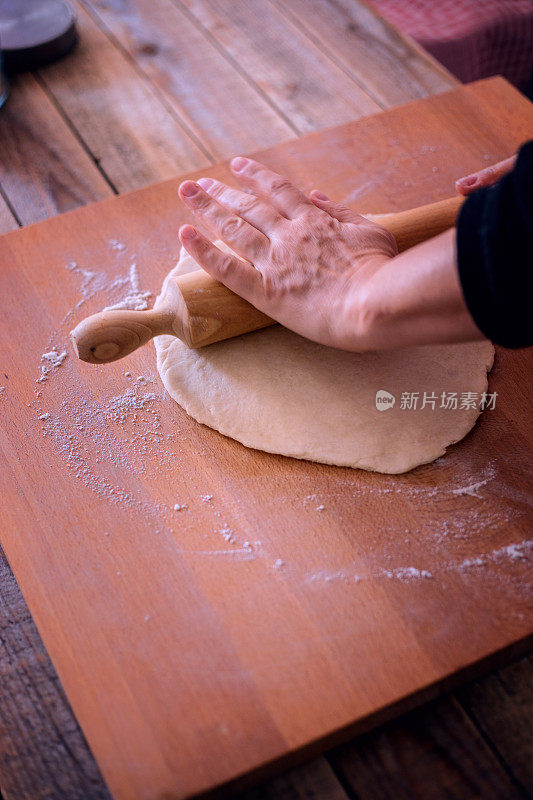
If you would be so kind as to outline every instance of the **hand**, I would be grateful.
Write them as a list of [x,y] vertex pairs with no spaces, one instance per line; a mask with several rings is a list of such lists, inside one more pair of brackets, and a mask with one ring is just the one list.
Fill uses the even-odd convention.
[[190,224],[180,228],[180,238],[186,250],[210,275],[247,300],[257,308],[299,334],[318,342],[343,349],[360,350],[373,348],[371,325],[373,313],[365,289],[371,277],[397,254],[396,240],[387,230],[314,191],[308,197],[288,181],[256,161],[240,157],[231,162],[233,172],[250,193],[236,190],[210,178],[183,182],[179,189],[181,198],[214,237],[222,239],[239,257],[223,252]]
[[456,189],[460,194],[467,195],[480,188],[486,187],[495,183],[512,169],[513,169],[517,156],[515,155],[511,157],[470,175],[461,178],[456,181]]

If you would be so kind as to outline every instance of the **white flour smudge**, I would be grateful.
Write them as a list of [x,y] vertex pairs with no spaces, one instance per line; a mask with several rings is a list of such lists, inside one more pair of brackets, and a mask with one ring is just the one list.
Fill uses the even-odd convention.
[[482,554],[476,557],[471,558],[467,558],[458,563],[448,565],[448,569],[456,569],[460,571],[464,571],[474,567],[483,567],[489,564],[496,564],[503,560],[519,561],[526,560],[530,555],[533,549],[533,540],[522,540],[524,541],[503,546],[493,550],[489,553]]
[[241,561],[249,561],[256,558],[256,554],[248,549],[240,547],[240,548],[217,550],[201,550],[187,551],[187,552],[205,556],[219,556],[230,557],[233,559]]
[[[146,310],[149,306],[148,301],[153,296],[151,291],[140,291],[140,284],[139,275],[136,263],[131,264],[128,275],[128,281],[130,286],[130,290],[126,297],[111,305],[105,307],[103,311],[124,309],[133,310]],[[111,286],[123,285],[116,282]]]
[[121,309],[144,310],[148,308],[148,301],[153,296],[151,292],[140,290],[140,279],[137,265],[134,260],[130,265],[127,274],[111,278],[104,273],[80,266],[77,262],[73,261],[65,265],[67,270],[81,277],[82,281],[80,288],[82,299],[66,315],[62,322],[67,322],[79,308],[100,293],[116,294],[118,289],[122,293],[126,290],[126,296],[115,300],[101,310]]
[[375,189],[382,181],[377,181],[375,177],[356,187],[341,199],[342,204],[349,204],[355,200],[367,194],[371,191]]
[[47,381],[50,376],[56,369],[62,365],[68,354],[66,350],[59,351],[55,349],[49,351],[42,354],[41,359],[41,373],[36,382],[39,383],[43,383]]
[[405,582],[413,579],[427,579],[433,577],[432,573],[425,569],[420,569],[413,566],[403,567],[390,570],[384,570],[382,574],[387,578],[395,578]]
[[306,575],[306,582],[317,583],[327,583],[334,582],[355,583],[382,578],[398,580],[402,582],[410,582],[431,579],[448,572],[466,572],[477,567],[497,566],[500,561],[524,561],[531,555],[533,548],[533,540],[525,540],[492,550],[491,552],[468,558],[438,563],[430,570],[412,566],[387,569],[379,567],[371,568],[365,567],[362,559],[335,571],[321,570]]
[[479,489],[484,486],[488,483],[489,478],[473,483],[469,485],[457,488],[452,490],[452,494],[457,496],[468,495],[479,498],[482,496],[478,492]]
[[110,239],[109,241],[109,245],[111,249],[115,251],[122,252],[126,250],[126,245],[116,239]]

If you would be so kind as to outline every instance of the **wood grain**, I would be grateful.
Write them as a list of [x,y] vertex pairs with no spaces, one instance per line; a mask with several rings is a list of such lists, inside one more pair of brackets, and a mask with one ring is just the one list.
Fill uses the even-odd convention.
[[477,682],[461,688],[457,693],[458,698],[472,719],[478,726],[512,776],[524,797],[530,796],[533,790],[533,734],[531,723],[533,716],[533,683],[532,678],[533,656],[509,665]]
[[62,60],[40,71],[39,76],[77,133],[87,146],[118,192],[124,192],[210,163],[210,159],[185,123],[164,101],[154,86],[144,78],[132,61],[114,45],[83,7],[79,6],[77,15],[80,43],[68,59]]
[[2,121],[0,125],[0,185],[22,224],[37,222],[48,217],[113,195],[112,189],[70,127],[41,86],[31,74],[25,74],[12,79],[10,96],[2,110]]
[[351,800],[352,794],[346,793],[330,765],[325,758],[318,758],[296,769],[291,770],[267,783],[246,792],[238,795],[238,800]]
[[18,227],[18,222],[3,196],[0,194],[0,234],[5,233],[9,231],[14,230]]
[[380,105],[386,108],[451,89],[458,84],[456,79],[425,51],[395,28],[365,3],[348,0],[270,0],[285,14],[292,19]]
[[425,800],[488,800],[522,800],[522,794],[456,700],[446,698],[429,704],[423,709],[395,721],[329,754],[328,759],[341,779],[350,786],[359,800],[411,800],[416,797]]
[[[20,800],[45,796],[49,799],[81,796],[86,800],[102,797],[105,791],[94,779],[96,771],[90,752],[81,744],[79,730],[16,583],[4,559],[5,576],[2,581],[2,599],[8,611],[3,614],[9,625],[3,626],[0,658],[7,678],[1,684],[2,728],[7,744],[0,748],[0,782],[7,794]],[[129,15],[121,1],[121,12],[131,27],[133,39],[139,34],[129,54],[171,103],[173,92],[182,100],[181,81],[176,79],[175,68],[181,73],[184,62],[189,84],[198,77],[198,98],[184,93],[183,103],[191,102],[191,114],[206,131],[211,146],[215,140],[220,156],[244,149],[268,144],[270,132],[273,137],[288,124],[271,111],[266,97],[263,106],[252,103],[240,86],[234,85],[231,69],[223,67],[228,55],[204,44],[210,38],[204,30],[195,38],[192,26],[171,25],[171,14],[165,19],[172,36],[160,29],[159,3],[141,4],[139,24]],[[1,133],[17,144],[17,150],[28,157],[9,158],[11,191],[14,204],[24,209],[24,222],[39,220],[49,210],[50,215],[97,198],[84,188],[98,182],[98,167],[78,158],[84,147],[82,129],[80,147],[67,119],[64,123],[53,102],[43,101],[41,85],[33,81],[32,90],[24,92],[23,112],[8,116],[3,109]],[[337,796],[335,788],[324,777],[324,769],[313,764],[261,788],[254,796],[294,797]],[[506,742],[506,725],[516,738],[516,725],[521,717],[510,696],[502,701],[498,730],[499,738]],[[0,198],[0,231],[16,228],[16,222]],[[390,71],[391,75],[402,72],[402,88],[406,81],[415,94],[418,90],[399,62]],[[375,70],[368,92],[377,98],[382,81],[381,70]],[[224,113],[219,114],[220,97],[229,94],[239,103],[222,103]],[[243,72],[242,79],[261,94],[252,77]],[[428,61],[420,51],[415,57],[423,70]],[[335,27],[336,8],[332,8],[327,28]],[[28,638],[31,658],[19,644],[24,637]],[[367,29],[356,45],[359,50],[372,31]],[[521,747],[515,752],[524,751],[524,724],[519,730]],[[440,68],[429,65],[438,87]],[[374,43],[376,60],[380,58],[381,37]],[[66,744],[49,749],[58,736]],[[100,51],[91,49],[91,59],[98,60]],[[237,124],[233,124],[235,106],[239,106]],[[407,56],[411,61],[416,51],[412,45]],[[483,708],[483,692],[478,693],[478,704]],[[62,186],[57,203],[55,184]],[[27,685],[39,687],[39,693],[27,689]],[[340,16],[344,13],[341,3],[336,3]],[[93,108],[95,119],[99,115],[97,103]],[[525,672],[521,680],[525,687],[528,677]],[[121,45],[127,47],[128,40],[121,37]],[[26,135],[26,125],[31,126],[30,136]],[[188,108],[181,109],[186,121]],[[169,59],[175,69],[167,69]],[[356,54],[348,47],[347,56]],[[208,108],[215,116],[203,113]],[[119,27],[112,31],[119,36]]]
[[[154,439],[132,448],[137,429],[130,414],[122,424],[110,417],[101,430],[88,415],[94,401],[102,409],[129,386],[121,370],[81,372],[69,357],[35,396],[32,387],[52,331],[59,347],[71,320],[59,323],[81,298],[76,274],[64,272],[65,263],[73,259],[114,276],[122,274],[134,255],[144,282],[157,285],[176,257],[175,231],[184,214],[173,205],[174,181],[1,237],[3,280],[2,363],[8,381],[3,403],[1,447],[5,465],[0,478],[8,503],[1,537],[65,687],[115,796],[128,797],[140,784],[155,796],[180,797],[283,758],[296,758],[361,725],[370,725],[399,709],[403,700],[420,701],[452,676],[522,639],[530,630],[522,559],[492,561],[483,569],[455,571],[465,559],[521,541],[528,531],[521,464],[527,457],[525,397],[519,390],[530,369],[526,354],[500,353],[492,384],[499,393],[496,416],[482,419],[474,434],[451,450],[443,462],[395,479],[393,497],[380,494],[389,478],[282,459],[245,449],[192,422],[167,400],[154,400],[165,436],[178,436],[179,461],[168,462]],[[490,147],[501,159],[532,131],[531,105],[500,81],[490,81],[371,119],[290,144],[261,156],[279,164],[306,189],[315,180],[342,196],[351,194],[348,164],[355,164],[362,191],[351,205],[372,202],[390,210],[397,190],[399,208],[446,196],[454,169],[482,159]],[[227,524],[240,546],[247,537],[262,541],[260,557],[241,561],[206,553],[229,545],[220,539]],[[370,187],[374,159],[357,162],[363,143],[377,142],[385,165],[389,142],[400,140],[399,159]],[[359,583],[306,580],[318,571],[363,559],[369,575]],[[440,558],[433,580],[408,585],[379,577],[381,567],[432,566]],[[488,453],[493,476],[480,498],[452,491],[486,474]],[[427,167],[445,165],[418,187],[400,179],[415,170],[422,153]],[[459,526],[452,537],[444,535],[441,523],[477,516],[475,537]],[[131,357],[133,375],[152,375],[151,355]],[[306,500],[314,495],[326,498],[327,510],[321,515]],[[188,499],[190,515],[176,517],[172,504]],[[398,518],[409,524],[408,542],[397,535]],[[112,239],[126,242],[123,254],[109,245]],[[22,333],[15,344],[8,333],[16,326]],[[407,123],[415,114],[421,122],[415,131]],[[31,307],[33,324],[20,326]],[[97,466],[95,448],[108,454]],[[501,116],[508,113],[513,125],[501,126]],[[273,567],[279,557],[286,569]],[[50,411],[51,423],[39,418]]]
[[[0,798],[23,800],[109,800],[109,794],[68,701],[4,554],[0,546]],[[53,215],[57,210],[57,193],[50,187],[58,185],[61,179],[71,188],[70,197],[74,206],[94,198],[83,194],[86,185],[100,187],[96,166],[83,158],[84,153],[66,127],[62,119],[35,80],[28,75],[13,80],[9,111],[2,109],[3,123],[0,127],[1,152],[10,156],[2,164],[2,179],[9,163],[9,184],[13,201],[27,221],[37,221],[43,206]],[[18,222],[4,199],[0,195],[0,234],[18,228]],[[104,181],[103,197],[110,194]],[[62,192],[59,197],[64,199],[68,193]],[[27,174],[30,163],[34,169]],[[46,132],[45,143],[40,137]]]
[[262,0],[177,0],[180,6],[187,8],[237,64],[253,78],[264,94],[292,125],[298,133],[308,132],[362,117],[376,112],[380,107],[369,95],[293,24],[273,6]]
[[229,157],[237,153],[271,145],[294,136],[294,130],[266,100],[255,84],[252,76],[246,74],[228,58],[210,36],[186,11],[169,0],[83,0],[83,5],[92,10],[144,73],[159,90],[167,102],[194,132],[206,151],[215,159]]
[[56,673],[50,661],[19,589],[0,548],[0,581],[2,588],[0,595],[0,673],[2,708],[2,723],[0,727],[0,785],[5,800],[50,800],[57,798],[72,800],[108,800],[109,796],[97,767],[87,750],[85,739],[74,717]]

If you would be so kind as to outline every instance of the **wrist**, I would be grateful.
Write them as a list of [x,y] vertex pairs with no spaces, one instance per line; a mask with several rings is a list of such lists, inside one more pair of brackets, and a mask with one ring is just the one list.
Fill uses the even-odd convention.
[[379,289],[381,283],[380,274],[397,257],[380,254],[367,257],[363,264],[358,264],[358,270],[352,277],[343,300],[342,312],[339,316],[339,322],[338,329],[340,342],[337,346],[347,350],[360,352],[377,349],[376,341],[380,338],[379,333],[386,324],[388,313],[383,303]]
[[357,295],[355,309],[360,316],[358,325],[359,349],[373,350],[388,349],[437,343],[447,343],[472,340],[481,338],[465,305],[456,267],[455,230],[451,229],[384,262],[370,275]]

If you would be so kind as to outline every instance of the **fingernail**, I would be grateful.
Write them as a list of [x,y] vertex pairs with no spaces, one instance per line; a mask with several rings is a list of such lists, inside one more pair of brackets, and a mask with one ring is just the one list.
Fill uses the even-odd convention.
[[470,175],[465,177],[458,180],[457,183],[462,186],[465,187],[470,187],[474,185],[477,181],[477,176],[475,175]]
[[187,181],[180,186],[180,190],[181,194],[187,197],[191,197],[198,193],[199,188],[197,184],[192,181]]
[[209,178],[201,178],[196,182],[206,191],[207,191],[213,186],[215,182],[213,179]]
[[181,239],[186,239],[191,240],[197,237],[196,231],[191,225],[186,225],[181,228],[179,232]]
[[314,190],[313,192],[313,196],[318,199],[322,201],[328,201],[329,198],[324,194],[320,191]]
[[235,157],[231,162],[231,166],[234,171],[239,172],[243,171],[249,163],[249,159],[242,157]]

